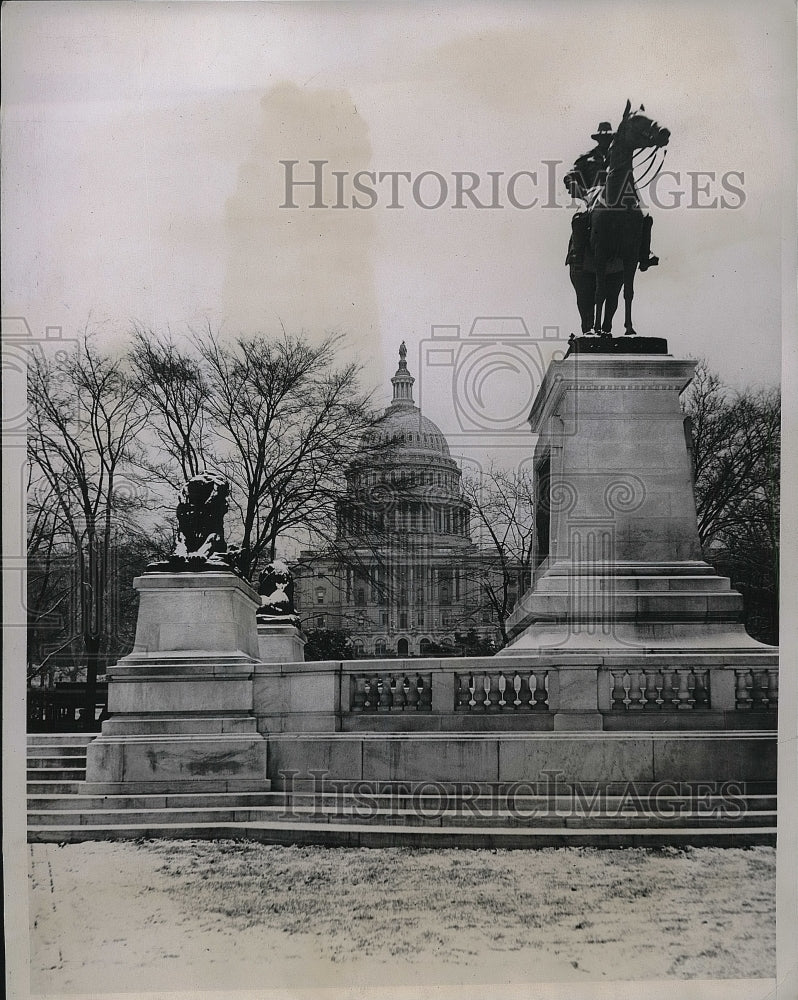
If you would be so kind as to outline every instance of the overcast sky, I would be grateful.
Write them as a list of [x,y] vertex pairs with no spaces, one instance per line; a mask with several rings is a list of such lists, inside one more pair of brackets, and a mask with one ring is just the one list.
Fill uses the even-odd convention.
[[[519,182],[516,200],[546,199],[543,160],[570,162],[591,145],[590,134],[604,118],[617,125],[627,97],[672,131],[665,167],[682,175],[660,190],[681,189],[691,202],[689,171],[715,171],[702,202],[724,194],[720,177],[732,171],[744,197],[726,197],[735,208],[652,208],[658,268],[638,277],[635,315],[638,332],[667,337],[673,354],[703,355],[732,384],[774,383],[779,379],[782,298],[781,239],[794,239],[794,221],[783,211],[793,155],[792,107],[793,11],[791,3],[707,2],[555,2],[438,5],[201,3],[6,4],[3,13],[3,315],[25,315],[34,330],[60,324],[70,335],[90,323],[112,338],[136,322],[179,333],[206,320],[229,335],[241,331],[343,331],[377,384],[394,373],[398,342],[407,339],[411,369],[418,375],[418,349],[433,324],[469,326],[476,315],[521,316],[535,339],[548,327],[577,331],[578,318],[564,260],[571,219],[566,208],[515,209],[502,194],[503,209],[452,209],[453,195],[439,209],[423,209],[404,191],[404,209],[391,209],[384,184],[374,209],[312,209],[310,188],[297,189],[298,210],[285,209],[283,159],[299,160],[296,176],[311,177],[311,158],[350,175],[361,170],[478,174],[487,197],[489,172],[537,171],[538,191]],[[425,412],[451,430],[451,401],[425,394]],[[485,379],[484,393],[499,397],[507,372]],[[324,198],[336,197],[329,173]],[[434,199],[434,183],[421,196]]]

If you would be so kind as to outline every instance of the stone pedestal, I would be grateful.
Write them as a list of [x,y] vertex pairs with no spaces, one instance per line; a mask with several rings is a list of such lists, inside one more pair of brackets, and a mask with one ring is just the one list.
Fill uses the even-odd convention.
[[703,560],[698,534],[689,442],[678,398],[692,378],[696,363],[663,354],[572,354],[550,365],[530,412],[529,424],[538,437],[534,458],[536,481],[538,550],[533,585],[520,600],[507,625],[513,639],[501,655],[543,650],[586,652],[645,650],[701,651],[766,648],[748,636],[742,623],[742,597]]
[[266,787],[266,740],[257,732],[253,706],[253,667],[259,657],[254,615],[259,602],[254,588],[231,571],[220,570],[194,573],[149,572],[133,581],[141,597],[133,652],[109,670],[108,710],[111,717],[103,723],[102,734],[88,746],[87,763],[89,790],[110,792],[262,789]]
[[278,664],[304,662],[304,650],[306,639],[297,625],[290,622],[279,622],[273,623],[259,618],[257,624],[257,637],[260,662]]

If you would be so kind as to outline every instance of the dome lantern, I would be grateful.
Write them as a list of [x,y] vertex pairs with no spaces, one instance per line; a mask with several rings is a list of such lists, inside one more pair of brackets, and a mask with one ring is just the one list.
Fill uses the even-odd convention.
[[408,371],[406,359],[407,351],[405,341],[402,341],[399,350],[399,366],[391,381],[393,385],[393,398],[390,407],[415,407],[412,390],[415,379]]

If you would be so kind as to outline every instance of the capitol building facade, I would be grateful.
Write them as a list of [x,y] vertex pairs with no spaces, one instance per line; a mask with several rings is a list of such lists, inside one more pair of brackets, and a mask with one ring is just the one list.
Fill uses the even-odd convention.
[[[353,637],[356,656],[427,656],[440,647],[450,655],[460,651],[464,634],[495,644],[498,633],[484,597],[484,583],[492,562],[471,538],[471,506],[461,492],[461,472],[439,427],[423,415],[413,400],[414,378],[407,369],[405,344],[401,344],[399,366],[392,380],[393,398],[362,456],[346,469],[347,491],[337,506],[335,544],[326,551],[303,551],[294,566],[297,606],[305,632],[319,629],[342,630]],[[390,451],[387,462],[373,459],[382,444]]]

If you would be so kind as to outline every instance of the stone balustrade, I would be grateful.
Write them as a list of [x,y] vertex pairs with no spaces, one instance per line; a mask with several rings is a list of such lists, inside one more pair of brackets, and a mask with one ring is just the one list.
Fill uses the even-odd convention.
[[455,673],[456,695],[455,712],[506,712],[545,711],[549,710],[548,671],[543,668],[536,671],[479,671]]
[[350,707],[353,712],[398,712],[431,711],[432,703],[432,688],[431,673],[408,672],[355,674],[351,675],[351,696]]
[[711,708],[709,670],[692,667],[672,667],[664,666],[660,668],[641,668],[631,667],[627,669],[609,670],[612,681],[612,710],[623,711],[667,711]]
[[689,653],[647,652],[643,658],[631,651],[622,655],[579,655],[550,651],[504,659],[493,657],[255,664],[253,679],[253,706],[260,732],[413,731],[524,731],[610,729],[615,730],[775,727],[773,711],[778,703],[778,661],[776,653],[741,652]]
[[754,709],[764,710],[778,708],[778,667],[758,668],[741,667],[735,669],[736,684],[735,689],[735,708],[744,711]]

